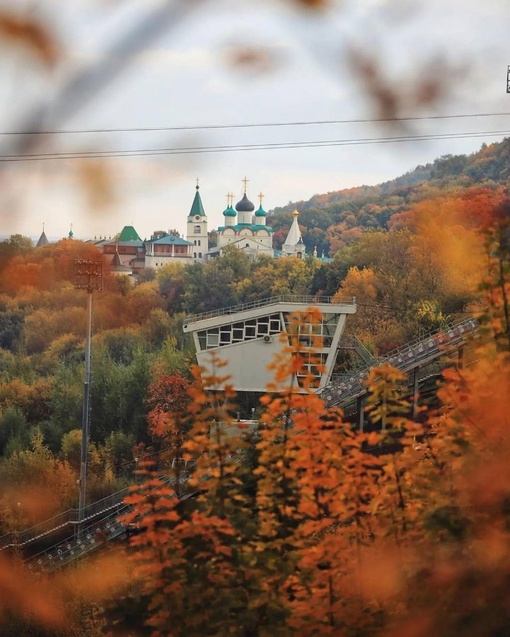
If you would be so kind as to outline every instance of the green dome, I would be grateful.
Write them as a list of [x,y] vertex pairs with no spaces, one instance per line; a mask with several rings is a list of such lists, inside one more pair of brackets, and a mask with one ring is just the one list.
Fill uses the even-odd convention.
[[262,208],[262,205],[260,205],[259,209],[255,212],[255,216],[260,217],[266,217],[268,213]]
[[237,213],[236,212],[233,208],[232,205],[229,205],[227,209],[223,212],[223,215],[226,217],[236,217]]

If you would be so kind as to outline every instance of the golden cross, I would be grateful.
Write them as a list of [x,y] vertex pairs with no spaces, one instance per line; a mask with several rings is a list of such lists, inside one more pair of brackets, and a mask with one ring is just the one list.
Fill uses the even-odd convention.
[[263,193],[261,191],[258,195],[258,196],[260,203],[260,207],[262,207],[262,201],[264,197]]
[[196,183],[196,187],[198,190],[199,186],[199,179],[197,176]]
[[246,178],[246,175],[245,177],[242,181],[244,184],[244,194],[246,194],[247,187],[247,183],[250,181]]

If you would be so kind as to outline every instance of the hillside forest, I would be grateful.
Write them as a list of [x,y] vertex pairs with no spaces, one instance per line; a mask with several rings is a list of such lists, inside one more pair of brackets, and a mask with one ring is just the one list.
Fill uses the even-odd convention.
[[[251,261],[235,249],[210,262],[142,271],[135,285],[105,272],[103,291],[94,293],[88,499],[92,502],[131,483],[131,513],[123,520],[132,537],[56,574],[35,576],[25,570],[21,553],[0,554],[0,619],[3,635],[32,637],[173,635],[308,636],[498,637],[510,633],[510,490],[508,418],[510,359],[510,199],[506,190],[509,140],[464,157],[445,157],[387,184],[322,195],[271,213],[277,236],[297,204],[308,254],[325,251],[332,260],[282,258]],[[68,239],[36,249],[28,238],[16,234],[0,243],[0,535],[15,532],[77,505],[87,293],[73,287],[75,259],[101,259],[93,244]],[[316,395],[271,392],[271,377],[289,378],[301,360],[299,342],[291,344],[293,366],[277,359],[268,373],[268,393],[263,396],[236,396],[225,377],[215,379],[224,389],[219,395],[204,391],[192,346],[181,331],[185,315],[282,294],[357,297],[357,313],[348,320],[347,331],[376,356],[467,316],[476,316],[481,325],[469,366],[448,365],[437,385],[437,400],[413,418],[401,389],[402,375],[387,364],[370,372],[367,412],[374,427],[368,432],[358,431]],[[224,424],[249,415],[255,407],[259,426],[232,434]],[[189,476],[183,487],[184,465]]]

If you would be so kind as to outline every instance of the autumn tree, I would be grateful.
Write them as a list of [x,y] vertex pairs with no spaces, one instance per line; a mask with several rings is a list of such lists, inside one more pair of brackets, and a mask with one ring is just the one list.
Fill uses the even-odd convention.
[[33,249],[33,244],[31,239],[19,234],[13,234],[8,239],[0,242],[0,272],[4,269],[9,262],[16,256],[25,254],[29,252]]
[[190,398],[188,391],[190,384],[190,380],[177,373],[159,376],[152,381],[148,388],[146,402],[149,410],[147,416],[150,434],[154,437],[161,438],[165,438],[168,427],[179,427],[179,423],[174,420],[179,418],[189,404]]
[[[2,487],[0,494],[1,518],[4,532],[29,527],[56,514],[62,508],[70,508],[74,503],[77,495],[76,476],[69,465],[55,457],[44,443],[42,434],[34,431],[30,445],[30,449],[15,451],[10,457],[0,464],[0,471]],[[33,480],[34,475],[39,477],[36,485]]]

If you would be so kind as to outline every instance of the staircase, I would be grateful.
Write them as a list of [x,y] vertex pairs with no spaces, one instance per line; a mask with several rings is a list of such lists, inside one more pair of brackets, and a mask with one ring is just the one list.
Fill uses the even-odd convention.
[[[387,355],[378,359],[377,365],[388,363],[403,372],[410,372],[427,364],[447,354],[460,349],[467,341],[471,337],[478,333],[478,322],[474,319],[468,319],[448,327],[429,334],[425,337],[413,341],[391,352]],[[373,365],[367,364],[355,374],[338,382],[333,381],[320,394],[328,406],[343,406],[353,401],[367,392],[366,385],[366,380]]]
[[[103,509],[95,515],[96,520],[81,525],[75,529],[74,533],[51,547],[29,558],[24,562],[28,569],[34,572],[51,572],[82,557],[88,553],[127,533],[129,529],[123,524],[119,520],[133,509],[132,505],[124,503],[122,500],[115,505]],[[171,487],[176,487],[176,479],[168,476],[159,476],[160,485]],[[179,485],[186,485],[190,474],[185,470],[179,481]],[[193,497],[195,491],[179,496],[183,500]],[[198,484],[208,480],[211,475],[205,474],[198,480]],[[122,492],[123,498],[128,494],[129,488],[113,496],[117,496]],[[102,500],[92,505],[100,509]],[[189,463],[183,461],[185,468],[189,467]],[[234,459],[235,463],[240,460]]]
[[[0,537],[0,551],[15,546],[19,548],[27,547],[29,545],[44,538],[63,531],[67,528],[75,527],[79,522],[79,509],[70,509],[66,511],[40,523],[30,528],[17,533],[12,532]],[[129,490],[129,486],[119,491],[91,504],[84,509],[84,522],[89,522],[98,516],[102,516],[110,512],[114,512],[121,505]]]
[[[118,520],[131,511],[133,506],[123,503],[129,492],[129,486],[86,507],[83,522],[79,524],[77,509],[72,509],[19,533],[10,533],[0,538],[0,551],[9,547],[24,548],[44,538],[49,538],[53,535],[62,534],[69,530],[69,534],[66,538],[25,561],[26,567],[35,572],[41,571],[50,572],[75,560],[95,549],[124,534],[129,530]],[[477,334],[479,325],[475,319],[467,319],[448,328],[432,333],[421,339],[417,339],[379,359],[375,359],[365,351],[361,350],[360,355],[364,359],[370,356],[370,360],[355,374],[338,382],[334,381],[323,390],[321,395],[328,406],[347,405],[367,392],[365,381],[371,368],[387,362],[403,372],[409,372],[424,366],[448,353],[458,350],[473,336]],[[167,476],[160,476],[161,483],[175,487],[175,479]],[[189,475],[187,466],[180,480],[180,484],[186,484]],[[203,475],[199,482],[206,481],[209,475]],[[194,493],[188,493],[183,499],[191,498]],[[240,463],[240,457],[235,457],[232,461]],[[358,350],[358,346],[354,343],[351,348]]]

